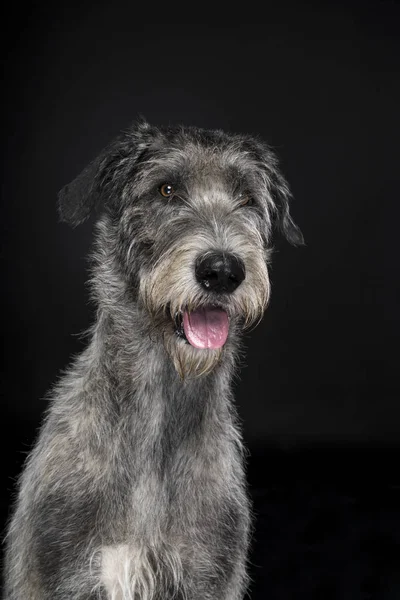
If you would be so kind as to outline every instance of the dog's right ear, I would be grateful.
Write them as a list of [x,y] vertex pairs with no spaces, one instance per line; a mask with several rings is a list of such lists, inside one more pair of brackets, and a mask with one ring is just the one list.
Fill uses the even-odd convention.
[[107,203],[116,195],[118,188],[126,182],[129,171],[133,169],[141,154],[152,142],[157,134],[157,128],[151,126],[142,118],[133,125],[106,148],[73,181],[61,189],[58,195],[58,208],[60,219],[74,227],[84,222],[90,215],[93,209],[98,207],[102,203]]
[[74,227],[84,222],[89,216],[93,208],[98,205],[101,196],[98,181],[101,168],[101,164],[104,159],[104,155],[102,154],[89,164],[73,181],[62,188],[58,194],[58,208],[61,221],[66,222]]

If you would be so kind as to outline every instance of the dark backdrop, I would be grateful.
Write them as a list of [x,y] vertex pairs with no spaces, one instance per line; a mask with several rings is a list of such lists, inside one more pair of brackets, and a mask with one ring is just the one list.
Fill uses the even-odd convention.
[[272,269],[272,302],[260,327],[246,337],[247,355],[235,391],[248,447],[250,488],[255,505],[256,529],[252,555],[253,599],[316,598],[326,599],[400,598],[400,456],[398,266],[400,89],[399,76],[399,8],[393,2],[298,4],[264,4],[265,24],[216,25],[210,11],[207,24],[142,24],[132,6],[109,3],[107,7],[59,5],[15,8],[4,23],[5,82],[1,225],[4,353],[2,362],[3,470],[2,506],[5,519],[15,479],[47,405],[43,396],[73,355],[85,346],[79,335],[93,320],[93,307],[88,304],[86,256],[91,244],[93,220],[74,231],[58,221],[55,205],[57,191],[72,178],[121,130],[140,114],[156,124],[181,123],[261,135],[277,150],[294,195],[292,213],[303,231],[307,246],[296,249],[277,238]]

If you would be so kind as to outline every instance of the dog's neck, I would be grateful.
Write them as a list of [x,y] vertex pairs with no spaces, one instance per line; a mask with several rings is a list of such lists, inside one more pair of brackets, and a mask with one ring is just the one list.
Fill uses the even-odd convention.
[[163,450],[162,455],[166,461],[193,436],[200,436],[206,445],[209,435],[229,435],[219,431],[219,423],[231,423],[235,413],[232,403],[231,380],[234,358],[233,354],[227,350],[214,371],[200,377],[189,377],[182,380],[158,336],[149,336],[144,323],[144,316],[141,311],[132,311],[132,322],[124,328],[104,309],[100,313],[89,349],[92,361],[97,361],[101,381],[109,381],[109,389],[103,397],[111,420],[122,425],[124,442],[129,448],[133,444],[143,444],[143,454],[147,455],[153,444],[162,444]]

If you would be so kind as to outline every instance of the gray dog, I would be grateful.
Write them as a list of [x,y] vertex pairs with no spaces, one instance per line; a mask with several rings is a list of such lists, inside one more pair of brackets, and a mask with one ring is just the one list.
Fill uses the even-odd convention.
[[96,205],[102,205],[93,256],[92,290],[98,309],[88,346],[54,388],[47,417],[21,477],[17,502],[7,535],[5,600],[242,600],[247,587],[246,564],[250,521],[243,467],[243,447],[230,387],[242,330],[260,320],[269,298],[268,266],[272,230],[276,224],[292,244],[301,244],[303,237],[289,215],[290,192],[269,146],[251,137],[193,128],[157,128],[140,121],[116,140],[59,195],[61,218],[74,226],[85,220]]

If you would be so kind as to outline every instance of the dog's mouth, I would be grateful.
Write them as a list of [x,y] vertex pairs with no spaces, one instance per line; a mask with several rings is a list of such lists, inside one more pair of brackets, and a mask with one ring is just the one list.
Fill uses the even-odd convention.
[[174,319],[176,335],[184,340],[193,347],[200,349],[217,349],[222,347],[225,343],[227,339],[229,331],[229,319],[226,311],[221,308],[213,306],[206,306],[191,311],[185,310],[176,314]]

